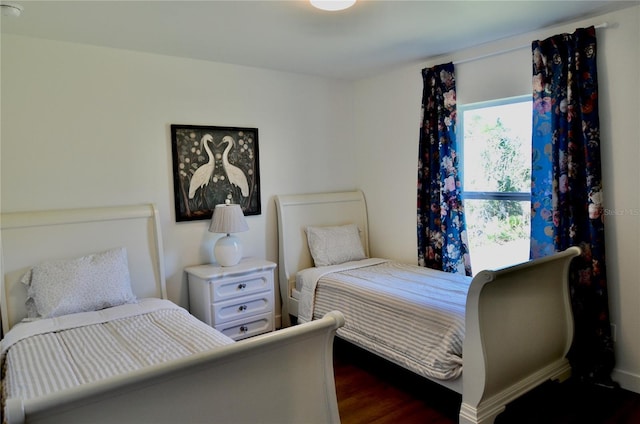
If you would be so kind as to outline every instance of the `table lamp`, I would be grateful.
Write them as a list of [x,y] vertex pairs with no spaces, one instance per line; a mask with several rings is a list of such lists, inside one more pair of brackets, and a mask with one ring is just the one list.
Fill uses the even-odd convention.
[[217,261],[220,265],[224,267],[236,265],[242,257],[242,247],[239,239],[231,234],[234,233],[248,231],[249,228],[240,205],[236,204],[220,204],[215,207],[209,229],[210,232],[217,233],[226,233],[226,235],[218,239],[214,247],[214,254]]

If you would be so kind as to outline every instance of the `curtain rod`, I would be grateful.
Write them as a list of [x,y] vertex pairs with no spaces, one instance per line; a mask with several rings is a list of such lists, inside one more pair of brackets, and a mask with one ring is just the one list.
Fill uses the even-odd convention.
[[[495,56],[526,48],[531,47],[531,44],[525,44],[527,45],[522,45],[507,49],[505,49],[483,55],[478,56],[466,59],[462,59],[457,61],[453,61],[453,64],[456,65],[475,61]],[[609,26],[607,22],[602,23],[594,26],[595,29],[607,28]]]

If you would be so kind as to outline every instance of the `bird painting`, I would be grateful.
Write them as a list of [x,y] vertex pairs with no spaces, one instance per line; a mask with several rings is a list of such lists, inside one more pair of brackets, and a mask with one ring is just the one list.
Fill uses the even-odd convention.
[[206,151],[208,158],[208,162],[197,169],[196,170],[190,180],[188,195],[189,199],[193,199],[197,190],[206,186],[211,179],[215,166],[215,159],[210,148],[209,149],[208,143],[213,141],[212,135],[208,134],[204,134],[201,140],[202,145]]
[[229,182],[240,189],[243,197],[249,197],[249,187],[247,179],[242,170],[229,162],[228,157],[229,152],[235,145],[235,139],[230,136],[224,136],[220,144],[224,143],[228,143],[222,155],[222,161],[223,167],[227,175]]

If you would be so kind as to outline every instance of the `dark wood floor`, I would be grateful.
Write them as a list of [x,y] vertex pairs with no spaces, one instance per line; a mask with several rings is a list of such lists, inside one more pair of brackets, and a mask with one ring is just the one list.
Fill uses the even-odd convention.
[[[420,423],[453,424],[458,422],[458,413],[461,401],[461,396],[438,385],[378,358],[336,338],[334,362],[337,394],[342,424]],[[640,395],[624,390],[591,386],[587,387],[570,380],[564,383],[546,383],[509,405],[496,421],[497,424],[640,424]]]

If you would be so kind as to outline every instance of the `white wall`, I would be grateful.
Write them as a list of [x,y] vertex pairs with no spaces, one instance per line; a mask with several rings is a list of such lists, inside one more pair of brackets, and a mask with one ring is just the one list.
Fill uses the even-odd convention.
[[212,246],[219,235],[207,232],[208,221],[176,223],[174,213],[170,124],[186,124],[257,127],[259,131],[259,151],[262,206],[262,215],[248,217],[249,232],[237,234],[243,241],[245,254],[277,261],[277,239],[274,195],[355,188],[352,90],[347,83],[319,78],[251,68],[7,35],[2,34],[1,57],[1,209],[6,211],[129,204],[152,202],[157,204],[161,216],[170,300],[188,307],[188,294],[183,270],[185,266],[213,261]]
[[[355,85],[356,139],[359,143],[358,158],[359,185],[365,193],[369,210],[370,238],[372,255],[392,258],[413,263],[417,263],[416,240],[416,194],[417,160],[422,83],[421,72],[423,68],[451,61],[460,61],[456,68],[458,102],[462,104],[531,93],[531,67],[530,42],[564,32],[573,32],[576,28],[608,22],[609,28],[597,29],[603,178],[605,186],[605,207],[620,214],[608,216],[606,222],[607,261],[612,323],[616,325],[616,368],[613,377],[627,388],[640,392],[640,279],[637,268],[640,263],[640,144],[640,72],[640,5],[628,9],[583,21],[575,22],[485,45],[448,56],[400,67],[383,75],[358,81]],[[512,51],[478,60],[466,60],[506,50]]]

